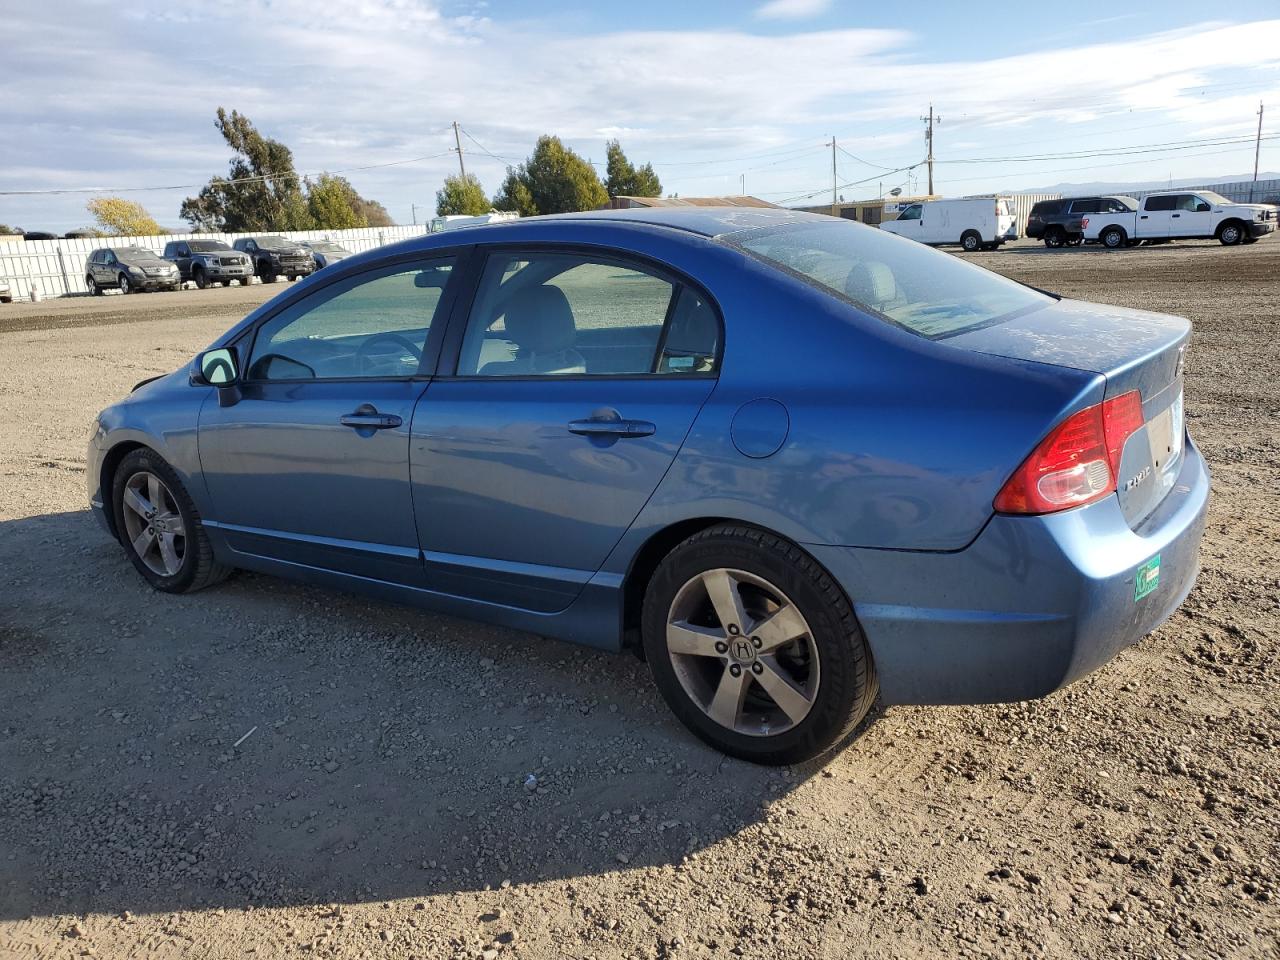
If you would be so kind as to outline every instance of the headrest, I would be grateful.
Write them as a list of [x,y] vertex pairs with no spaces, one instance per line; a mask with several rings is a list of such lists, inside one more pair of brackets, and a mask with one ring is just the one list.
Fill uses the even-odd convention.
[[577,336],[572,311],[563,291],[553,286],[535,286],[516,293],[505,309],[505,326],[507,339],[533,354],[554,354],[572,347]]
[[876,261],[864,261],[858,263],[850,270],[845,283],[845,292],[851,299],[874,307],[878,307],[895,299],[897,295],[897,285],[893,272],[886,264]]
[[719,334],[719,326],[715,313],[707,306],[700,301],[690,298],[691,307],[684,309],[678,308],[672,320],[667,336],[665,348],[670,353],[684,355],[714,355]]

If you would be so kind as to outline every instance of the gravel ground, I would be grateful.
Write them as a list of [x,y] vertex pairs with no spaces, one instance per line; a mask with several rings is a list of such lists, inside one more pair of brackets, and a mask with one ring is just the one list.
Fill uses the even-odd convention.
[[1072,296],[1176,312],[1195,320],[1186,405],[1191,429],[1214,468],[1214,495],[1199,586],[1171,622],[1094,675],[1043,701],[994,707],[877,709],[853,744],[827,764],[771,771],[726,759],[693,742],[666,712],[638,661],[246,574],[191,598],[152,594],[85,510],[83,440],[92,415],[143,377],[174,368],[274,289],[264,286],[0,306],[0,956],[237,957],[299,953],[342,958],[885,957],[1275,957],[1279,951],[1280,685],[1276,668],[1280,587],[1280,239],[1241,249],[1198,243],[1111,253],[1018,245],[972,258],[1018,279]]

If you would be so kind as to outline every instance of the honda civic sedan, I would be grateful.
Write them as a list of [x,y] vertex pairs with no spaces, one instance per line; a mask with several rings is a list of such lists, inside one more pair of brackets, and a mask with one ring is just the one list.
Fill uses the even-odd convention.
[[1167,620],[1194,585],[1210,480],[1184,428],[1182,368],[1191,325],[1175,317],[1065,300],[861,224],[783,210],[695,208],[591,212],[434,234],[345,259],[264,304],[180,370],[144,383],[98,416],[89,444],[88,483],[93,508],[144,579],[161,592],[204,589],[240,567],[644,657],[670,709],[695,734],[726,753],[762,763],[792,763],[839,747],[873,704],[980,704],[1042,697],[1095,669]]

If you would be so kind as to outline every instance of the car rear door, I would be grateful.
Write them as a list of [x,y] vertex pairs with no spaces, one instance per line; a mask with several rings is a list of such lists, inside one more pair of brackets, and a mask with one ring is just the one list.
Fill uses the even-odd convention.
[[1176,201],[1176,195],[1149,196],[1144,199],[1138,217],[1138,239],[1156,239],[1170,237],[1174,222],[1172,218]]
[[227,407],[211,396],[201,410],[198,440],[202,470],[215,511],[207,523],[222,532],[229,546],[245,555],[392,582],[422,585],[422,571],[409,478],[409,437],[414,408],[427,383],[422,374],[433,367],[453,291],[453,256],[407,257],[324,286],[267,316],[243,345],[241,400]]
[[565,609],[599,568],[667,472],[696,415],[715,385],[722,337],[719,315],[707,295],[681,278],[621,253],[541,247],[492,249],[478,268],[479,281],[468,310],[457,312],[439,375],[419,402],[414,416],[411,461],[415,513],[429,587],[452,595],[543,612]]

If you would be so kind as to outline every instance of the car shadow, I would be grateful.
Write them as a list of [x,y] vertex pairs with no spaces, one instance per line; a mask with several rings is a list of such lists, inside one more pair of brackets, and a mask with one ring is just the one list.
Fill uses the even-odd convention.
[[367,901],[483,889],[673,863],[743,829],[821,768],[818,763],[783,769],[758,767],[724,757],[691,738],[668,713],[639,660],[244,573],[192,597],[151,592],[86,511],[0,522],[0,870],[0,920],[39,915]]

